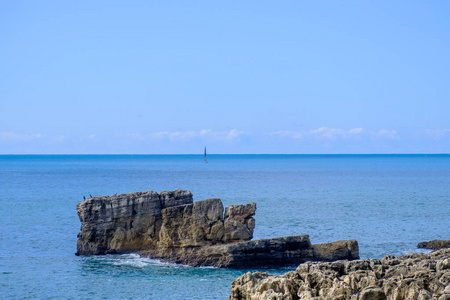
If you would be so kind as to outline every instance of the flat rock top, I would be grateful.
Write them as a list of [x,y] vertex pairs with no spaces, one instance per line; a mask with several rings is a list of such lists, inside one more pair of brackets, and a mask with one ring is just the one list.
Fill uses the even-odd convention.
[[173,191],[163,191],[159,193],[152,191],[143,191],[145,192],[140,191],[120,194],[115,194],[108,196],[109,195],[88,198],[79,203],[78,205],[95,201],[111,201],[119,199],[133,199],[148,196],[157,196],[163,199],[167,199],[181,197],[192,197],[191,191],[178,189]]

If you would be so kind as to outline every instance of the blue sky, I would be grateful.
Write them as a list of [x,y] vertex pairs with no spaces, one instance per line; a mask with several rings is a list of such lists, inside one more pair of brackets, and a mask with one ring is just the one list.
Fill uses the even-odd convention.
[[0,1],[0,154],[134,153],[145,154],[201,153],[205,145],[211,153],[450,153],[450,1],[134,1],[130,2],[116,1]]

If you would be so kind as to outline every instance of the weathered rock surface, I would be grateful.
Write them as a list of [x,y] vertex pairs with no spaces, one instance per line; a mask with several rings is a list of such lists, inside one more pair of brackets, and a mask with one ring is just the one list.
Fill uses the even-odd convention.
[[422,242],[418,243],[417,247],[420,248],[422,248],[436,250],[447,248],[450,248],[450,239],[448,240],[435,240]]
[[[211,245],[207,247],[175,247],[152,249],[138,252],[139,254],[171,262],[187,264],[193,266],[212,266],[234,268],[246,268],[280,266],[294,266],[306,261],[331,261],[338,260],[342,258],[355,259],[359,258],[359,252],[356,240],[340,241],[324,244],[320,244],[312,245],[307,235],[296,236],[250,241],[244,241],[233,243],[215,245]],[[324,252],[323,249],[328,246],[331,252]]]
[[315,262],[307,262],[302,264],[295,270],[279,276],[275,276],[259,272],[244,274],[232,282],[229,300],[238,299],[325,299],[379,300],[384,299],[390,300],[415,299],[450,299],[450,249],[444,249],[428,254],[409,254],[396,258],[390,254],[382,259],[345,261],[345,260],[325,263]]
[[187,264],[193,266],[212,266],[242,268],[260,266],[296,265],[309,260],[331,261],[341,259],[359,259],[358,245],[355,240],[316,245],[312,245],[307,235],[252,241],[255,222],[253,216],[256,210],[256,203],[251,203],[244,205],[229,205],[224,211],[222,200],[215,198],[193,202],[192,192],[183,190],[157,193],[152,191],[91,198],[77,204],[77,212],[82,224],[77,243],[77,255],[91,255],[134,252],[150,257],[172,262]]
[[82,223],[81,231],[78,235],[77,250],[78,255],[106,254],[155,249],[199,247],[235,241],[249,240],[253,237],[254,221],[253,216],[256,210],[256,204],[252,203],[245,205],[233,205],[227,208],[225,219],[223,214],[224,208],[220,199],[209,199],[193,203],[192,192],[183,190],[164,191],[159,194],[152,191],[91,198],[85,200],[77,205],[77,212]]
[[171,207],[177,205],[193,204],[192,192],[180,190],[176,190],[172,192],[164,192],[158,193],[151,191],[90,198],[83,201],[77,205],[77,213],[82,224],[81,231],[78,235],[77,250],[77,255],[91,255],[115,253],[124,253],[141,249],[156,247],[159,240],[159,234],[162,223],[162,208]]
[[[246,268],[262,266],[292,266],[307,261],[332,261],[344,258],[353,259],[359,258],[359,252],[358,245],[356,240],[340,241],[324,244],[320,244],[312,245],[308,235],[302,235],[300,236],[294,236],[268,239],[249,241],[228,245],[226,250],[230,257],[229,266],[240,268]],[[328,246],[329,248],[325,251]]]

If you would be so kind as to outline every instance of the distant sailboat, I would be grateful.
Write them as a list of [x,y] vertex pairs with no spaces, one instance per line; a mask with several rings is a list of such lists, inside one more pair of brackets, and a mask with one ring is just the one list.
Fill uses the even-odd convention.
[[206,148],[205,146],[204,153],[204,158],[203,162],[205,163],[209,162],[207,160]]

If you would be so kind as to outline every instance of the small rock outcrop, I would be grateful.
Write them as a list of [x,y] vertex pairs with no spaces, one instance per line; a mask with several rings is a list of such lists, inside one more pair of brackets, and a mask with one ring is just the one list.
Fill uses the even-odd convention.
[[242,242],[226,246],[226,253],[228,253],[229,259],[228,265],[232,267],[239,268],[265,267],[294,266],[307,261],[335,261],[343,258],[354,259],[359,258],[359,248],[356,240],[339,241],[325,244],[311,244],[308,234],[307,235],[293,236]]
[[418,243],[417,247],[420,248],[422,248],[436,250],[447,248],[450,248],[450,239],[448,240],[435,240],[422,242]]
[[244,274],[232,282],[229,300],[272,299],[284,299],[288,300],[301,299],[320,299],[324,300],[331,299],[373,300],[434,299],[438,300],[450,299],[450,249],[444,249],[428,254],[408,254],[397,258],[391,255],[386,256],[382,259],[345,261],[338,261],[325,263],[321,262],[307,262],[299,265],[297,269],[280,276],[275,276],[260,272]]
[[[152,249],[136,252],[141,255],[159,259],[166,261],[185,264],[196,267],[203,266],[211,266],[233,268],[276,267],[285,266],[294,266],[306,261],[334,261],[342,258],[355,259],[359,257],[358,245],[356,240],[340,241],[324,244],[320,244],[312,245],[307,235],[286,237],[249,241],[244,241],[233,243],[211,245],[206,247],[173,247]],[[322,251],[325,247],[329,247],[329,252]]]
[[241,268],[264,266],[297,265],[308,260],[331,261],[341,259],[359,259],[358,243],[354,240],[333,242],[326,244],[312,245],[307,235],[252,241],[255,219],[256,203],[251,203],[244,205],[231,205],[224,209],[221,199],[214,198],[193,202],[192,192],[183,190],[157,192],[150,191],[90,198],[85,200],[77,205],[77,212],[82,224],[77,243],[77,255],[94,255],[135,252],[142,255],[167,261],[195,266],[211,266]]

